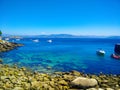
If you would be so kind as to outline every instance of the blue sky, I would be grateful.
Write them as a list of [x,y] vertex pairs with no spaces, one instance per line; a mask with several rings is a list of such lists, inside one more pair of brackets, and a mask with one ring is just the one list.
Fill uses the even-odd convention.
[[29,35],[42,34],[58,34],[62,33],[80,35],[120,35],[120,0],[0,0],[0,28],[2,31],[2,32],[10,34],[25,34]]

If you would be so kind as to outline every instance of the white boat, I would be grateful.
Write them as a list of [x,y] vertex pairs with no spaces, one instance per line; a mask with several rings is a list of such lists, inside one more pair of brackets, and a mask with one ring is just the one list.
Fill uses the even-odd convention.
[[6,41],[10,40],[8,39],[10,38],[5,38]]
[[33,42],[40,42],[38,41],[40,40],[37,39],[33,40]]
[[52,43],[52,40],[47,40],[47,42]]
[[96,51],[97,55],[102,55],[100,56],[105,55],[105,51],[103,50],[98,50]]
[[20,41],[20,39],[16,39],[16,41]]

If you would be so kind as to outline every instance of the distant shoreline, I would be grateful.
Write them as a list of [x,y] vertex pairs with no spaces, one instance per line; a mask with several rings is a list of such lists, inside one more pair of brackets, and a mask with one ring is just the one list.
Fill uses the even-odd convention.
[[57,34],[43,35],[15,35],[3,34],[3,37],[16,38],[16,37],[23,38],[114,38],[118,39],[116,38],[120,39],[120,36],[103,36],[89,35],[78,35],[64,34]]

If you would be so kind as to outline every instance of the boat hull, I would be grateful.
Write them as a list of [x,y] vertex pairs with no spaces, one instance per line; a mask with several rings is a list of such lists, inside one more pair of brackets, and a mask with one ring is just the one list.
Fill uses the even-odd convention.
[[99,50],[95,52],[98,54],[96,55],[103,56],[105,55],[105,51],[101,50]]
[[119,59],[120,61],[120,55],[112,54],[111,57],[115,59]]

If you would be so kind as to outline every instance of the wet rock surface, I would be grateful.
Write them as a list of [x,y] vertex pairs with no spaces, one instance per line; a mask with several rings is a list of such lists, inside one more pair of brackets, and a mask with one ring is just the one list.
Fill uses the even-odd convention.
[[0,52],[3,52],[8,51],[20,46],[23,46],[23,44],[13,43],[14,42],[9,42],[2,40],[0,40]]
[[75,71],[67,72],[56,72],[51,74],[36,72],[32,72],[27,70],[27,68],[23,67],[19,68],[16,66],[11,66],[0,64],[0,90],[119,90],[120,88],[120,75],[106,75],[102,74],[98,75],[80,73],[80,72],[73,70]]

